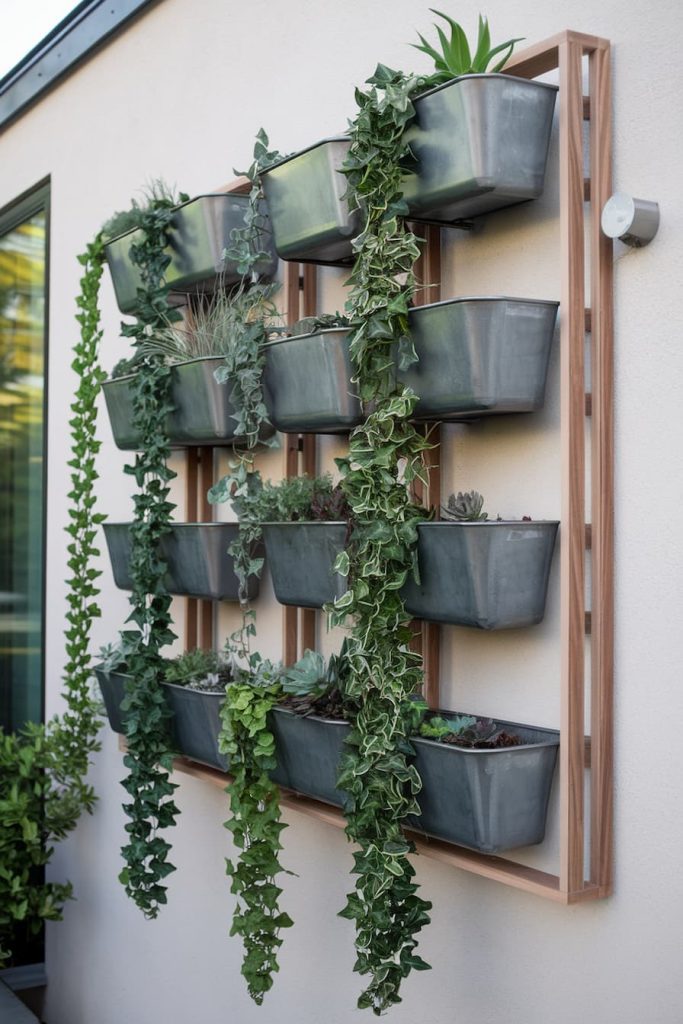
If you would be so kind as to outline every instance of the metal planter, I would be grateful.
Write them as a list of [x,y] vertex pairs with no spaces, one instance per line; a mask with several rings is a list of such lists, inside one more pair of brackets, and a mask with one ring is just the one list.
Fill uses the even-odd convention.
[[364,420],[361,402],[351,381],[352,369],[348,340],[349,328],[332,328],[309,334],[275,340],[265,346],[264,396],[270,419],[276,428],[284,432],[347,433]]
[[350,141],[346,135],[323,140],[269,167],[262,175],[263,189],[268,203],[275,247],[281,259],[333,265],[348,263],[352,258],[351,239],[360,232],[361,220],[358,211],[351,213],[345,195],[348,186],[344,175],[339,171],[348,153]]
[[125,735],[125,712],[120,708],[125,695],[125,683],[128,676],[121,672],[107,672],[100,666],[95,666],[94,671],[100,688],[108,719],[111,728],[114,732]]
[[332,571],[337,555],[344,549],[347,533],[347,524],[343,522],[283,522],[262,524],[266,555],[271,573],[276,599],[282,604],[308,608],[319,608],[346,592],[346,579]]
[[419,362],[399,374],[403,383],[411,387],[419,397],[413,417],[418,420],[454,420],[498,414],[534,411],[543,405],[548,365],[559,302],[493,297],[455,299],[412,309],[409,315],[410,330]]
[[[170,244],[165,253],[172,258],[165,275],[165,280],[172,292],[185,293],[212,292],[217,284],[228,285],[238,282],[241,278],[235,263],[224,259],[223,252],[231,243],[231,231],[244,228],[244,218],[248,205],[248,196],[225,194],[209,194],[199,196],[180,206],[174,211]],[[134,313],[138,300],[138,289],[143,287],[140,270],[130,259],[131,245],[141,239],[140,229],[134,229],[110,241],[105,248],[119,308],[122,313]],[[270,255],[257,269],[263,276],[270,277],[275,273],[277,261],[268,232],[263,232],[259,247]]]
[[422,780],[422,789],[417,798],[422,812],[419,818],[409,818],[409,825],[437,838],[489,854],[543,842],[548,804],[559,744],[559,732],[501,721],[497,725],[507,727],[524,741],[521,746],[487,750],[461,748],[418,737],[411,738],[416,754],[415,765]]
[[314,716],[299,716],[285,708],[275,707],[271,715],[270,722],[276,745],[277,768],[271,773],[272,780],[280,785],[333,805],[342,806],[344,801],[343,794],[336,786],[339,762],[350,727],[348,722]]
[[[210,600],[238,601],[239,597],[239,585],[232,558],[226,550],[235,538],[239,528],[237,523],[174,523],[160,542],[160,557],[166,562],[168,569],[164,582],[169,593]],[[123,590],[131,590],[130,563],[132,551],[131,523],[104,523],[104,530],[116,585]],[[248,593],[250,600],[258,595],[259,581],[253,575],[249,578]]]
[[404,179],[403,190],[413,218],[447,223],[476,216],[537,197],[542,193],[557,90],[556,86],[502,74],[475,74],[460,77],[425,93],[415,100],[416,119],[407,131],[406,137],[416,161],[416,170]]
[[[171,447],[231,445],[241,439],[235,435],[236,421],[234,417],[235,408],[230,398],[232,388],[230,382],[218,383],[213,372],[224,363],[222,357],[202,357],[174,365],[171,380],[171,398],[175,408],[167,417],[165,427]],[[132,388],[133,374],[103,382],[102,386],[116,446],[124,450],[136,450],[140,448],[140,437],[133,425],[133,399]],[[263,441],[274,434],[274,427],[263,428],[260,435]]]
[[403,586],[402,594],[408,612],[416,618],[487,629],[520,628],[540,622],[544,614],[549,574],[558,526],[558,521],[527,522],[523,521],[447,522],[423,523],[418,526],[418,562],[421,583],[416,583],[412,578]]
[[218,740],[221,725],[220,709],[225,699],[225,694],[201,691],[185,686],[169,683],[163,683],[167,701],[173,712],[172,731],[175,745],[182,754],[192,760],[224,772],[228,771],[229,759],[218,751]]

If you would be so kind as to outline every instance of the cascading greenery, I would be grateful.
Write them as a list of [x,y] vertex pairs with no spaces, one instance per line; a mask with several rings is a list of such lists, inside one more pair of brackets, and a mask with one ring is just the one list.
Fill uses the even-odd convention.
[[99,309],[99,291],[103,268],[104,249],[102,237],[99,232],[78,259],[84,270],[77,299],[80,337],[74,348],[72,368],[79,379],[71,408],[71,457],[68,463],[71,481],[69,519],[66,530],[70,538],[67,546],[69,575],[67,579],[66,646],[67,661],[64,672],[64,694],[67,706],[62,719],[62,737],[67,747],[64,753],[81,779],[87,774],[89,755],[97,749],[96,737],[99,730],[99,720],[90,693],[92,670],[90,639],[93,620],[102,614],[96,600],[100,592],[96,582],[102,572],[93,567],[91,560],[101,554],[95,544],[97,529],[106,517],[95,511],[94,487],[98,477],[94,463],[101,444],[96,438],[97,410],[96,400],[105,376],[98,363],[98,355],[102,334]]
[[[121,848],[125,866],[119,877],[127,892],[147,918],[154,918],[167,900],[164,879],[175,869],[168,859],[170,843],[158,833],[174,824],[179,811],[172,797],[176,786],[171,781],[172,754],[168,732],[169,709],[160,683],[161,648],[176,638],[171,628],[170,597],[164,585],[166,566],[159,553],[159,543],[168,531],[174,506],[169,500],[169,484],[175,475],[168,465],[170,450],[164,422],[173,408],[170,393],[171,368],[157,355],[142,359],[132,380],[134,426],[141,440],[141,449],[125,471],[133,476],[138,489],[134,497],[134,516],[130,570],[132,585],[130,622],[137,628],[125,632],[129,677],[125,696],[127,752],[123,762],[129,772],[123,784],[132,801],[123,805],[129,820],[125,827],[130,840]],[[131,245],[131,259],[140,269],[143,285],[139,290],[135,323],[122,325],[122,334],[132,339],[135,350],[152,334],[181,317],[169,305],[163,276],[171,258],[165,253],[175,200],[165,193],[152,195],[149,206],[139,214],[140,241]]]
[[[254,612],[249,608],[247,596],[248,577],[261,572],[263,560],[254,556],[255,526],[248,518],[242,518],[238,537],[229,548],[240,585],[241,627],[231,638],[228,645],[241,667],[227,689],[221,715],[220,750],[229,756],[233,781],[226,790],[230,799],[231,818],[225,823],[240,854],[236,860],[226,860],[226,870],[231,879],[231,891],[237,898],[230,935],[241,935],[244,947],[242,971],[251,997],[260,1005],[278,970],[277,953],[282,941],[279,931],[293,924],[289,916],[279,910],[280,888],[274,880],[283,869],[279,861],[281,823],[278,787],[271,782],[267,772],[275,766],[274,740],[266,719],[281,690],[274,668],[250,652],[250,640],[255,634]],[[280,156],[268,150],[268,139],[262,128],[257,135],[253,162],[246,174],[251,184],[245,227],[234,232],[227,257],[235,261],[244,278],[240,287],[246,304],[240,344],[235,346],[217,378],[233,383],[231,397],[237,411],[238,432],[245,441],[236,451],[237,461],[209,493],[211,503],[246,500],[261,486],[259,475],[253,471],[253,454],[268,420],[261,387],[268,316],[272,314],[272,297],[277,286],[259,282],[258,266],[268,257],[261,249],[266,225],[263,214],[260,172]]]
[[248,660],[248,668],[237,671],[235,680],[228,685],[226,700],[221,709],[222,728],[219,740],[220,751],[228,755],[233,781],[227,791],[230,798],[231,819],[224,823],[240,853],[236,860],[226,860],[226,870],[231,879],[231,891],[237,898],[230,934],[242,936],[244,951],[242,970],[251,997],[259,1006],[273,983],[273,974],[278,971],[277,953],[283,941],[279,932],[293,924],[291,917],[279,909],[279,898],[282,891],[274,879],[283,869],[279,861],[280,833],[286,826],[280,819],[279,790],[267,773],[276,767],[274,738],[268,723],[268,716],[282,692],[279,670],[253,653]]
[[97,410],[96,400],[103,374],[97,362],[101,336],[98,297],[102,273],[103,243],[99,233],[78,258],[84,269],[77,301],[80,336],[75,346],[72,367],[79,377],[70,421],[71,439],[68,545],[66,656],[63,691],[66,711],[43,725],[30,723],[13,735],[0,731],[0,962],[10,960],[17,927],[23,927],[29,935],[38,935],[44,921],[61,921],[64,903],[72,896],[72,884],[46,881],[43,870],[52,857],[53,845],[74,830],[83,811],[92,812],[96,798],[93,788],[85,782],[91,754],[98,749],[99,720],[90,693],[91,664],[90,639],[93,620],[100,615],[96,581],[100,574],[90,563],[100,553],[95,546],[96,528],[105,518],[95,511],[94,487],[97,477],[94,462],[100,444],[95,438]]
[[408,333],[408,309],[415,287],[413,265],[419,254],[419,242],[403,223],[408,210],[401,194],[401,176],[409,151],[403,135],[414,114],[411,97],[422,81],[379,65],[366,91],[356,90],[358,113],[350,127],[351,147],[345,167],[351,199],[362,212],[363,229],[354,242],[355,260],[347,309],[352,324],[350,350],[362,399],[373,409],[364,423],[351,434],[349,457],[336,460],[342,474],[342,486],[356,519],[355,545],[337,559],[336,570],[350,574],[348,592],[335,603],[333,622],[354,618],[347,646],[349,697],[358,704],[337,784],[347,792],[347,836],[360,846],[355,858],[356,887],[341,915],[356,922],[356,971],[371,978],[357,1005],[379,1014],[400,1000],[399,985],[411,970],[429,967],[415,952],[418,931],[429,921],[430,904],[419,896],[409,855],[413,849],[400,828],[408,814],[416,813],[420,779],[410,760],[411,695],[421,689],[421,658],[410,650],[411,629],[399,590],[414,567],[417,524],[425,516],[410,499],[408,486],[423,475],[422,454],[428,443],[408,421],[417,400],[413,391],[396,383],[395,360],[403,367],[416,359]]

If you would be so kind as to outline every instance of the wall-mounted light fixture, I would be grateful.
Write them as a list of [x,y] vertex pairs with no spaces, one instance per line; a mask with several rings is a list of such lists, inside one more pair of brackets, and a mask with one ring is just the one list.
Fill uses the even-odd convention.
[[623,192],[616,192],[607,201],[602,209],[601,224],[603,233],[610,238],[618,238],[621,242],[634,247],[644,247],[656,236],[659,224],[659,203],[635,198]]

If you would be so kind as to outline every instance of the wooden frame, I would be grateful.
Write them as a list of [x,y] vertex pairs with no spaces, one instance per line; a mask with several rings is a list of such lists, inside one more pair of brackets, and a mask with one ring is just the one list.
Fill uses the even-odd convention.
[[[512,56],[504,72],[528,78],[559,70],[560,222],[562,281],[561,308],[561,421],[562,481],[561,573],[560,864],[556,875],[503,858],[488,856],[413,834],[419,854],[566,905],[606,897],[612,890],[613,659],[613,350],[612,243],[600,231],[600,212],[612,189],[610,42],[569,30]],[[315,312],[315,268],[289,264],[286,273],[287,314],[291,323],[299,314],[302,289],[306,315]],[[427,696],[431,705],[438,705],[439,628],[430,624],[422,632]],[[431,226],[419,229],[426,240],[417,275],[428,285],[439,281],[440,230]],[[341,828],[345,824],[340,810],[283,790],[283,805]],[[315,472],[315,441],[289,434],[285,452],[285,472],[297,473],[302,450],[304,471]],[[298,651],[298,609],[284,609],[284,660],[293,661]],[[429,456],[429,491],[420,498],[439,507],[438,434],[431,435],[435,445]],[[591,416],[591,522],[586,524],[585,497],[586,418]],[[591,635],[590,684],[591,708],[590,739],[584,735],[586,633]],[[176,763],[179,770],[225,787],[227,777],[182,759]],[[588,865],[584,866],[585,828],[584,781],[586,768],[590,769],[590,853]],[[589,179],[584,179],[583,122],[589,120]],[[588,332],[591,342],[591,394],[586,393],[585,339]],[[306,646],[314,646],[315,619],[303,617],[302,632]],[[587,551],[591,571],[592,609],[585,608],[585,571]],[[585,252],[590,256],[590,300],[585,298]],[[435,301],[439,294],[420,292],[417,302]],[[583,93],[584,57],[588,64],[588,96]],[[585,202],[591,203],[590,231],[586,231]]]

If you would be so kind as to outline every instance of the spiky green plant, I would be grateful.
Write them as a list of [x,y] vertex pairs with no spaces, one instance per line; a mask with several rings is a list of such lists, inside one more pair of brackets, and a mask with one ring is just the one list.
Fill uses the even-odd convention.
[[[420,44],[409,44],[434,59],[436,71],[430,78],[430,84],[435,85],[441,84],[461,75],[491,71],[493,73],[500,72],[509,59],[517,42],[521,41],[522,37],[511,39],[492,48],[488,22],[486,17],[479,15],[478,34],[476,50],[473,55],[463,28],[448,15],[435,9],[429,9],[446,22],[450,29],[450,39],[439,25],[434,25],[437,31],[441,52],[433,46],[419,33]],[[489,68],[491,61],[499,54],[504,54],[493,68]]]

